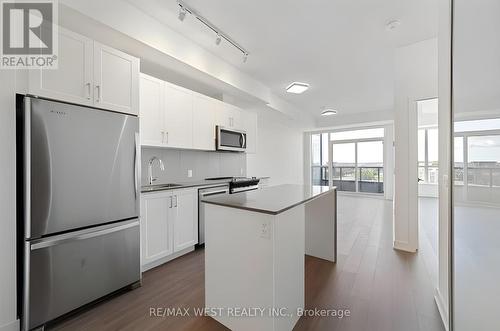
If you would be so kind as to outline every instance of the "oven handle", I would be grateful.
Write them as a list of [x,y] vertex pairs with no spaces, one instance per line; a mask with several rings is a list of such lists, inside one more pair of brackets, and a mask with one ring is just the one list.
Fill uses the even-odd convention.
[[224,190],[216,191],[212,192],[202,193],[201,194],[202,197],[206,197],[220,194],[226,194],[228,193],[228,189]]

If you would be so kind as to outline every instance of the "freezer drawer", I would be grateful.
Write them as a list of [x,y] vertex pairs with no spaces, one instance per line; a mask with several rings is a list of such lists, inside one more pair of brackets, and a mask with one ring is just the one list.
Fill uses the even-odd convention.
[[25,292],[24,313],[24,326],[28,325],[29,329],[36,327],[119,289],[139,281],[141,277],[140,268],[140,247],[139,220],[133,220],[52,237],[46,239],[26,242],[27,268],[25,275],[28,285]]

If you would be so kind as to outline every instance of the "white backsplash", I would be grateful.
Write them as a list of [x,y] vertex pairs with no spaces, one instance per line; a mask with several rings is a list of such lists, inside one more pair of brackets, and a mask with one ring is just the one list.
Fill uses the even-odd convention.
[[[157,148],[143,147],[141,151],[142,181],[142,185],[148,185],[148,162],[154,156],[159,158],[164,162],[165,170],[161,171],[157,163],[154,164],[153,173],[158,179],[154,184],[169,183],[179,183],[202,180],[209,177],[232,176],[246,176],[246,153],[218,152],[213,152],[189,150],[180,150],[164,148]],[[188,170],[192,170],[192,177],[188,177]]]

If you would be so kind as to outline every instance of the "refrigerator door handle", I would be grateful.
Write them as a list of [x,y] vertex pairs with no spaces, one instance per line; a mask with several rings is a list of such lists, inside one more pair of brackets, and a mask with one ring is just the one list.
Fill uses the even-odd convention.
[[65,234],[59,235],[49,239],[42,239],[34,241],[31,245],[31,251],[58,245],[66,242],[70,242],[79,240],[83,240],[112,233],[124,230],[133,227],[140,225],[138,219],[135,219],[130,222],[119,226],[113,225],[108,225],[103,229],[97,230],[93,229],[89,229],[78,231],[73,234]]
[[25,239],[31,237],[31,97],[25,97],[24,100],[24,145],[24,190],[24,221],[25,233],[24,232]]
[[134,168],[135,172],[134,174],[134,178],[135,196],[137,201],[138,199],[140,194],[139,189],[139,184],[140,164],[139,165],[140,157],[140,145],[139,141],[140,141],[139,133],[135,132],[135,147]]

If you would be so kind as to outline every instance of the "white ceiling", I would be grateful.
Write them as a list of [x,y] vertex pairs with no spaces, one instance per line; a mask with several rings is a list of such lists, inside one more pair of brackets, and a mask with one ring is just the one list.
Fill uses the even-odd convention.
[[[143,11],[207,49],[266,85],[275,93],[296,106],[317,116],[322,106],[333,107],[343,114],[393,109],[394,48],[437,36],[437,0],[266,0],[234,0],[230,1],[216,0],[186,0],[186,3],[251,52],[247,63],[243,63],[241,53],[223,42],[220,46],[215,46],[215,35],[188,14],[183,23],[177,19],[178,11],[176,0],[128,0]],[[284,89],[292,81],[308,82],[312,87],[302,95],[287,94]],[[394,31],[387,31],[384,24],[393,19],[401,20],[401,25]]]

